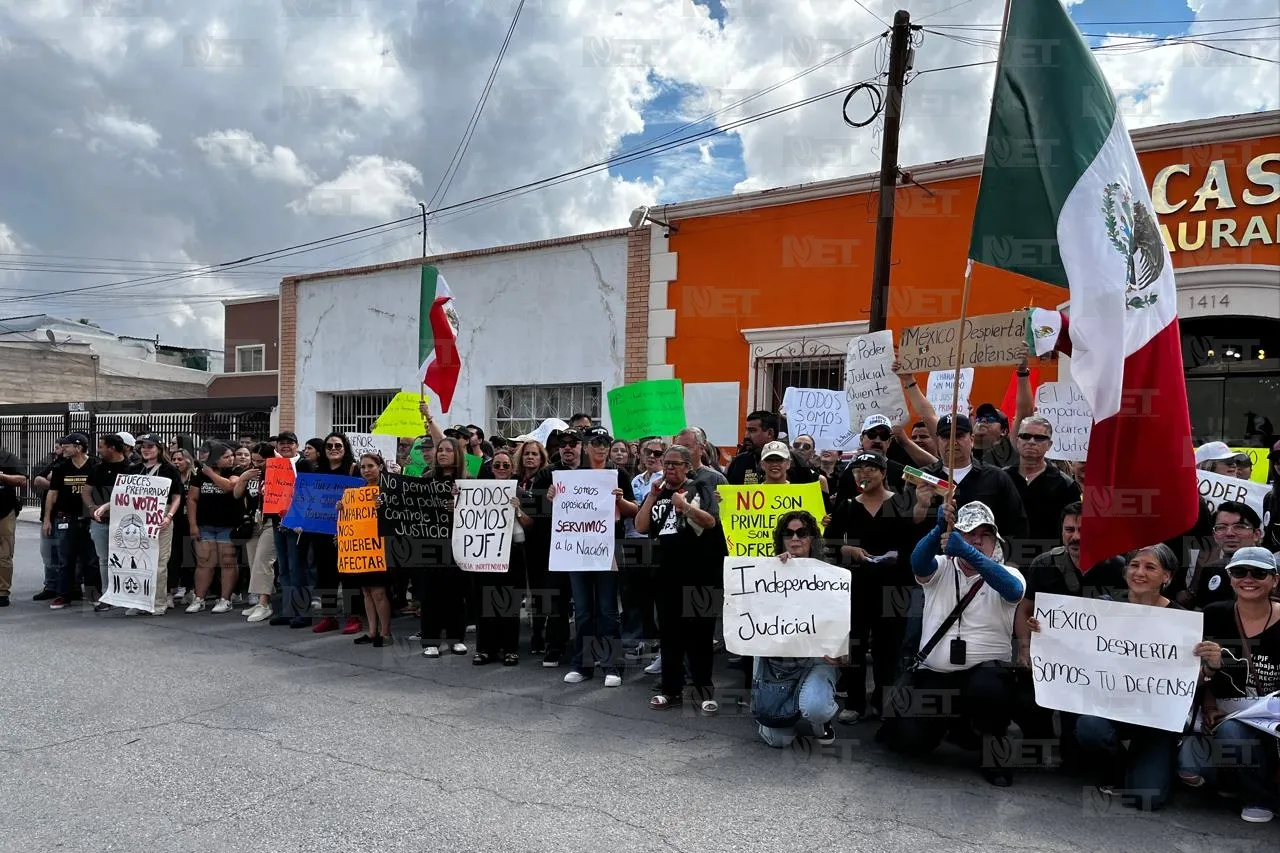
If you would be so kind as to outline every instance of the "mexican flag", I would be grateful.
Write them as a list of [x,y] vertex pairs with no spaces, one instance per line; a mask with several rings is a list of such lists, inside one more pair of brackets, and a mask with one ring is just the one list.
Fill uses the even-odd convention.
[[421,271],[421,283],[419,325],[419,341],[420,375],[424,384],[435,392],[439,399],[442,413],[449,411],[462,366],[457,349],[458,321],[451,293],[444,278],[434,266],[422,266]]
[[1085,478],[1081,565],[1083,571],[1116,554],[1184,534],[1197,520],[1198,500],[1171,259],[1162,240],[1143,173],[1110,87],[1060,0],[1011,0],[995,84],[969,258],[1070,290],[1070,323],[1064,323],[1058,348],[1071,354],[1070,375],[1095,412]]

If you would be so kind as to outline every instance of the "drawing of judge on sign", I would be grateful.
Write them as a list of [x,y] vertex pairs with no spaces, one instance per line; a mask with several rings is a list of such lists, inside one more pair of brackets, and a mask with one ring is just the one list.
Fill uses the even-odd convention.
[[109,533],[108,584],[100,600],[109,604],[154,613],[159,553],[159,535],[171,486],[169,478],[140,475],[118,476],[112,493]]

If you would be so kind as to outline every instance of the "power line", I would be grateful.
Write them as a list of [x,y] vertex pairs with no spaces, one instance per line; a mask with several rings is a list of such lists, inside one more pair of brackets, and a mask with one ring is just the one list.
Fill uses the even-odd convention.
[[887,28],[890,28],[890,24],[882,17],[874,12],[861,2],[861,0],[854,0],[855,3],[869,15],[874,18]]

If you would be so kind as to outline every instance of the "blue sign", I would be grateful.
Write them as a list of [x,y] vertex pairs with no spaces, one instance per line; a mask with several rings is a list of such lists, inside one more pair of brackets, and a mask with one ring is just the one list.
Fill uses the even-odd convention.
[[291,503],[287,512],[281,522],[282,527],[301,530],[310,533],[337,535],[337,505],[346,489],[361,487],[367,484],[360,478],[340,475],[303,473],[297,476]]

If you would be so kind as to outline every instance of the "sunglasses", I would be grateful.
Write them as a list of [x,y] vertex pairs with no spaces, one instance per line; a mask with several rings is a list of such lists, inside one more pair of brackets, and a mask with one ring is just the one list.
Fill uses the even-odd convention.
[[645,451],[645,456],[653,458],[662,458],[664,451],[651,449]]
[[490,466],[496,470],[502,470],[509,469],[512,467],[511,463],[499,462],[495,462]]
[[1038,443],[1042,443],[1049,442],[1052,437],[1045,435],[1021,433],[1017,437],[1023,441],[1032,441]]
[[976,417],[975,420],[978,423],[1000,423],[1000,418],[993,415],[982,415]]
[[810,533],[807,529],[787,528],[783,534],[783,539],[789,539],[793,538],[797,539],[812,538]]
[[1250,577],[1255,580],[1264,580],[1275,575],[1275,571],[1270,569],[1254,567],[1240,566],[1228,567],[1228,572],[1233,579],[1242,579],[1246,577]]
[[328,443],[325,445],[326,449],[331,449],[344,450],[345,448],[343,444],[339,443]]
[[612,443],[610,440],[602,438],[593,438],[588,443],[589,446],[596,447],[610,447]]
[[576,438],[571,440],[562,440],[560,446],[563,448],[572,447],[576,447],[581,443]]
[[805,443],[796,443],[792,445],[793,449],[806,451],[814,449],[812,445]]
[[877,428],[863,434],[864,435],[876,440],[887,441],[891,438],[891,431],[884,428]]

